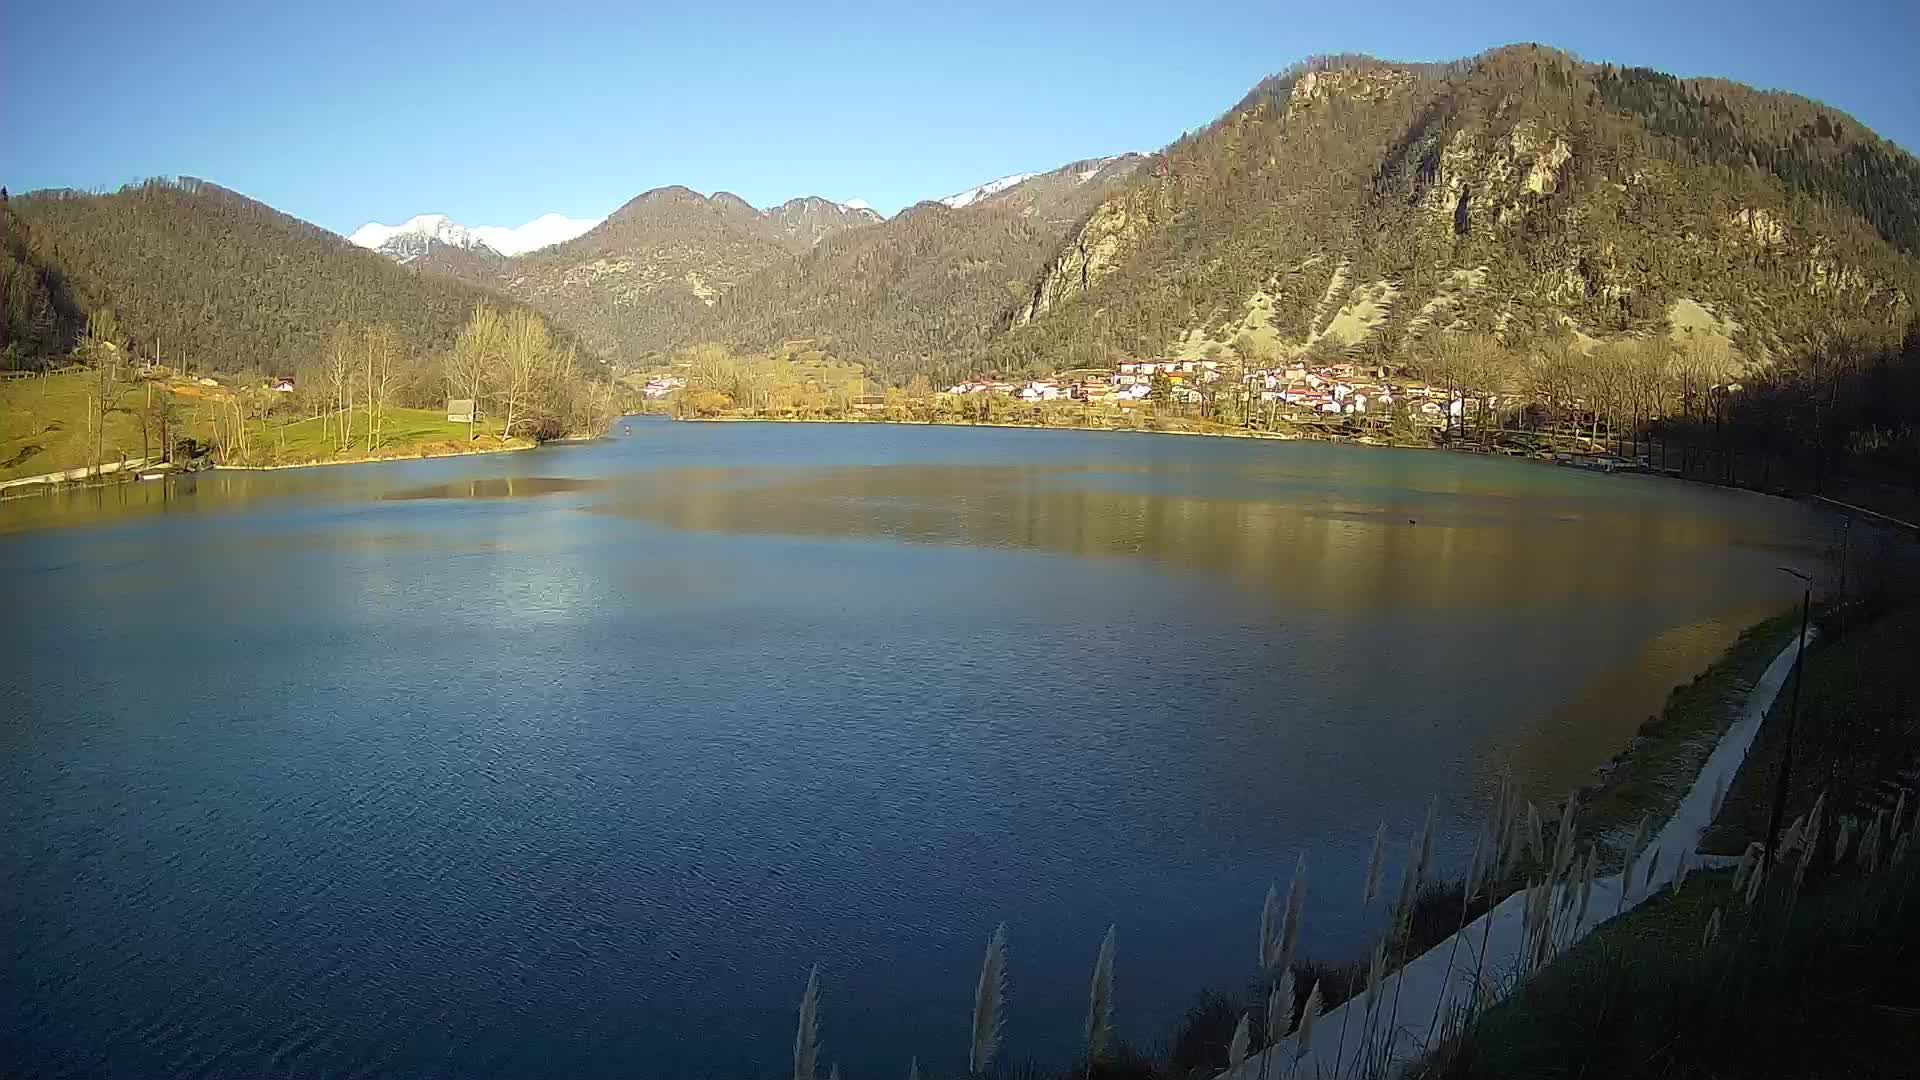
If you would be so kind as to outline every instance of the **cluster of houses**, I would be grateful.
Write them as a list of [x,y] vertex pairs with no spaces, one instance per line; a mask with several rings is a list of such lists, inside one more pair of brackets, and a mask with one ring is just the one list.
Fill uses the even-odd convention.
[[[1244,377],[1250,398],[1317,414],[1349,415],[1384,412],[1400,402],[1415,416],[1439,425],[1475,406],[1458,393],[1413,382],[1388,379],[1384,370],[1347,363],[1315,365],[1293,362],[1248,372]],[[998,394],[1024,401],[1076,400],[1091,403],[1115,403],[1124,408],[1148,398],[1156,381],[1164,378],[1174,402],[1197,403],[1203,396],[1198,386],[1226,377],[1218,360],[1144,360],[1119,363],[1114,371],[1079,379],[1047,378],[1017,383],[974,379],[948,388],[948,395]]]
[[685,380],[679,376],[669,375],[652,377],[642,388],[642,395],[648,399],[660,399],[668,396],[685,385]]
[[1412,414],[1439,425],[1459,416],[1470,406],[1460,393],[1415,382],[1389,380],[1384,370],[1343,363],[1311,367],[1301,362],[1252,372],[1248,377],[1260,400],[1318,413],[1344,415],[1383,412],[1400,402]]

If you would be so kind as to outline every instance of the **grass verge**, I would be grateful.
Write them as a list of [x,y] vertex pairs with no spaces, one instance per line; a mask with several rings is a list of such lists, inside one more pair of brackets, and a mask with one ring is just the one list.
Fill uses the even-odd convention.
[[[1902,872],[1873,875],[1849,866],[1810,882],[1791,909],[1778,894],[1760,912],[1743,913],[1740,897],[1731,895],[1733,872],[1695,874],[1678,894],[1667,893],[1599,929],[1535,978],[1524,990],[1479,1016],[1467,1033],[1410,1075],[1426,1080],[1496,1077],[1911,1077],[1920,1049],[1920,923],[1911,916],[1920,909],[1919,860],[1910,855]],[[1725,925],[1713,944],[1702,941],[1717,916]]]
[[[1670,817],[1720,740],[1738,716],[1751,689],[1782,649],[1792,642],[1799,625],[1798,610],[1778,614],[1745,630],[1718,660],[1690,681],[1671,690],[1660,714],[1643,722],[1630,746],[1617,755],[1600,782],[1583,789],[1576,819],[1583,837],[1626,839],[1644,814],[1653,814],[1653,833]],[[1603,859],[1603,865],[1618,867],[1619,859]]]
[[[1795,755],[1783,824],[1810,810],[1822,791],[1828,792],[1828,806],[1836,814],[1870,818],[1875,811],[1892,805],[1895,784],[1902,775],[1912,777],[1920,766],[1920,685],[1907,668],[1920,646],[1920,606],[1906,606],[1837,638],[1822,639],[1807,654],[1794,737]],[[1703,840],[1703,851],[1737,856],[1749,841],[1764,838],[1786,742],[1785,718],[1792,705],[1794,689],[1791,678],[1731,785],[1720,814]]]

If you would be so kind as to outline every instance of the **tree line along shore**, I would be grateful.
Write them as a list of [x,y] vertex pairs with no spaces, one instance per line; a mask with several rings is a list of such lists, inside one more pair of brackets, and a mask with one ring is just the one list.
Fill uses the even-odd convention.
[[134,469],[229,467],[270,468],[496,451],[603,433],[622,411],[623,393],[608,374],[557,340],[541,317],[524,308],[501,310],[478,305],[447,350],[414,349],[387,324],[336,324],[307,360],[286,373],[263,378],[208,370],[129,347],[110,308],[93,313],[69,367],[0,380],[0,484],[53,474],[74,480],[134,476]]
[[1106,364],[1017,379],[973,378],[947,389],[936,388],[924,374],[888,385],[824,345],[801,339],[764,352],[741,352],[710,342],[667,353],[621,378],[643,408],[683,419],[837,420],[1000,425],[1329,439],[1390,446],[1447,448],[1547,458],[1559,456],[1766,491],[1822,493],[1899,513],[1920,507],[1913,485],[1917,447],[1907,409],[1920,387],[1920,325],[1897,345],[1875,345],[1838,335],[1823,336],[1755,369],[1711,334],[1583,344],[1569,337],[1537,348],[1514,349],[1491,335],[1442,332],[1407,356],[1358,358],[1331,351],[1285,356],[1253,340],[1212,347],[1202,359],[1138,360],[1110,353]]

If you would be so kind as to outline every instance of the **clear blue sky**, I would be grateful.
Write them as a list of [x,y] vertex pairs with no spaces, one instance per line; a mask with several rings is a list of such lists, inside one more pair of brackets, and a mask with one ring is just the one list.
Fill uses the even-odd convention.
[[1156,148],[1215,117],[1261,78],[1311,53],[1351,51],[1404,60],[1452,59],[1512,41],[1540,41],[1586,57],[1796,91],[1838,106],[1909,149],[1920,147],[1920,83],[1912,52],[1920,37],[1920,3],[1659,2],[1396,3],[1392,2],[1081,4],[1043,0],[876,5],[743,2],[658,4],[314,2],[185,3],[5,0],[0,30],[0,181],[16,192],[50,186],[104,189],[150,175],[201,175],[344,234],[363,222],[441,211],[469,224],[517,224],[545,211],[597,217],[644,190],[669,183],[734,192],[761,207],[801,194],[866,199],[885,213],[998,176],[1126,150]]

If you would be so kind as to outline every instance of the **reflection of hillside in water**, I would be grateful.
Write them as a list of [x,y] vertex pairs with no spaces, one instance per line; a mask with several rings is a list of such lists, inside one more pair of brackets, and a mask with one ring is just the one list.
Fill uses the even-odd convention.
[[1784,598],[1740,603],[1705,619],[1670,627],[1651,638],[1628,660],[1599,672],[1562,702],[1546,712],[1526,714],[1521,726],[1507,734],[1491,757],[1505,763],[1516,777],[1580,777],[1627,746],[1625,732],[1633,730],[1640,719],[1657,714],[1672,689],[1685,683],[1717,660],[1747,627],[1781,612],[1788,601]]
[[1491,492],[1338,491],[1278,483],[1254,484],[1250,496],[1207,491],[1211,480],[1245,478],[1171,475],[1153,470],[1086,467],[906,465],[791,471],[772,469],[690,469],[625,477],[595,509],[691,531],[892,539],[902,542],[1021,548],[1088,556],[1135,555],[1184,568],[1222,573],[1310,606],[1527,607],[1635,598],[1702,598],[1750,591],[1751,561],[1779,558],[1778,518],[1747,520],[1722,505],[1690,511],[1684,503],[1539,497],[1522,500]]

